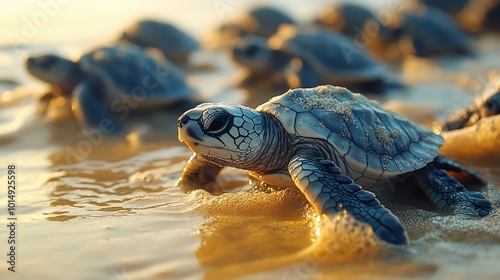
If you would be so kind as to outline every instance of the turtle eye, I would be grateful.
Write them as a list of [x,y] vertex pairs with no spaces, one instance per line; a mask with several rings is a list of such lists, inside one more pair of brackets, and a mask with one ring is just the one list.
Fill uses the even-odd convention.
[[492,105],[494,105],[491,99],[490,99],[486,101],[485,104],[488,109],[493,109],[494,106]]
[[249,45],[244,48],[243,51],[247,56],[252,57],[253,57],[259,52],[260,48],[258,46],[254,45]]
[[230,125],[232,118],[232,117],[228,112],[224,111],[219,111],[208,119],[206,123],[206,133],[208,134],[215,135],[219,135],[225,132],[226,130]]
[[47,69],[53,66],[57,61],[57,59],[51,56],[47,56],[43,57],[40,57],[39,59],[39,63],[41,67]]

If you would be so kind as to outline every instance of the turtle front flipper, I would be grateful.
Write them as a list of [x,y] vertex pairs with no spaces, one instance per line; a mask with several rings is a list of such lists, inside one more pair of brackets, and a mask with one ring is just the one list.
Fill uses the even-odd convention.
[[220,191],[219,187],[216,183],[216,178],[222,167],[216,165],[206,160],[202,157],[195,153],[194,153],[189,160],[184,169],[181,176],[175,185],[187,192],[197,189],[203,189],[211,193],[216,193]]
[[345,210],[359,221],[368,223],[379,238],[391,244],[402,245],[408,243],[408,238],[404,228],[396,216],[395,216],[376,199],[374,194],[364,190],[358,185],[353,182],[351,178],[341,173],[340,168],[335,165],[332,161],[319,157],[304,155],[297,155],[289,163],[288,169],[295,184],[304,194],[308,200],[320,214],[332,215],[338,212]]
[[463,214],[480,216],[482,217],[488,215],[492,210],[491,202],[484,197],[480,192],[471,192],[465,189],[463,185],[452,177],[444,170],[439,168],[433,163],[429,163],[428,165],[421,169],[414,172],[412,176],[416,182],[418,187],[422,189],[428,199],[437,207],[441,210],[447,212],[452,211]]
[[83,127],[91,129],[99,129],[104,135],[124,135],[126,130],[118,123],[114,119],[106,105],[105,101],[101,98],[102,93],[99,89],[100,87],[89,81],[81,83],[74,89],[72,99],[72,108],[77,118]]
[[426,47],[426,43],[422,41],[423,40],[416,38],[414,38],[411,40],[413,45],[414,51],[414,55],[418,57],[423,57],[421,58],[429,57],[430,55],[428,48]]

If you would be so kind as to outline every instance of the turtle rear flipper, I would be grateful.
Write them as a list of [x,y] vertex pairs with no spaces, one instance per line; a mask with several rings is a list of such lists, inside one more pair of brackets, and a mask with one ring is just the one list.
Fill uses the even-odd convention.
[[471,178],[476,181],[483,185],[487,183],[485,179],[480,175],[473,171],[468,169],[454,161],[446,157],[443,156],[439,156],[434,159],[434,165],[438,168],[443,169],[447,171],[450,171],[460,173],[464,173]]
[[341,173],[340,168],[335,165],[332,161],[317,157],[299,154],[292,159],[288,167],[289,171],[296,186],[303,192],[307,199],[315,208],[321,214],[332,215],[345,210],[358,220],[369,224],[377,236],[386,242],[397,245],[403,245],[408,243],[408,238],[404,228],[396,216],[395,216],[376,199],[373,193],[364,190],[358,185],[353,182],[352,179]]
[[483,217],[489,214],[492,210],[491,202],[484,197],[481,193],[467,191],[464,186],[452,177],[444,170],[439,168],[433,163],[429,163],[428,165],[421,169],[414,172],[412,176],[420,189],[424,192],[426,196],[436,207],[445,212],[454,211],[461,214],[474,215]]

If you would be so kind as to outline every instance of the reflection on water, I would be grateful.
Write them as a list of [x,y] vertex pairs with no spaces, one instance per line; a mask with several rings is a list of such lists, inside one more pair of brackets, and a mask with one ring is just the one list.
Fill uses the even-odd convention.
[[[150,152],[144,151],[138,155],[138,151],[129,148],[127,143],[106,143],[95,148],[99,151],[92,151],[95,158],[89,158],[73,164],[63,165],[56,153],[50,156],[54,163],[54,169],[59,171],[55,171],[50,179],[46,181],[45,185],[50,186],[52,190],[49,195],[51,200],[50,205],[56,208],[47,219],[60,221],[80,217],[94,217],[102,215],[107,216],[110,212],[114,215],[124,215],[133,213],[134,209],[128,206],[131,200],[135,200],[139,197],[161,194],[165,191],[164,181],[151,183],[143,177],[139,181],[136,174],[134,181],[130,181],[130,175],[157,166],[169,169],[173,167],[180,169],[175,159],[184,153],[178,149],[172,148],[160,150],[158,146],[155,150]],[[170,175],[175,179],[177,173]],[[71,209],[71,211],[64,211],[64,209]],[[114,155],[110,157],[108,153]]]

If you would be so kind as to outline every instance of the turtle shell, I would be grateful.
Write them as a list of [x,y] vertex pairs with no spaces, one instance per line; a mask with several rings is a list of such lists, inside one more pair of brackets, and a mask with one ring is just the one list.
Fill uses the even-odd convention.
[[432,6],[439,9],[452,15],[456,15],[470,4],[471,0],[456,0],[452,1],[446,0],[418,0],[418,2],[429,6]]
[[175,61],[178,56],[183,56],[197,50],[199,46],[198,42],[192,37],[172,24],[151,20],[141,20],[125,29],[121,38],[123,40],[128,41],[141,47],[154,47],[160,49],[168,59]]
[[402,30],[405,36],[409,37],[417,49],[422,49],[422,51],[428,55],[436,55],[449,53],[468,54],[474,53],[468,37],[453,20],[448,14],[436,8],[430,7],[419,7],[419,8],[404,12],[402,15]]
[[283,51],[311,66],[315,74],[322,81],[327,81],[330,83],[349,81],[354,82],[376,80],[382,78],[385,74],[385,67],[376,61],[367,53],[361,48],[357,47],[351,39],[341,34],[335,33],[322,28],[314,29],[299,29],[292,26],[282,26],[277,34],[269,39],[269,46],[271,49]]
[[152,106],[164,105],[174,103],[184,99],[190,98],[197,92],[186,84],[184,73],[177,67],[167,61],[156,58],[150,55],[144,50],[138,47],[128,44],[116,44],[109,47],[102,47],[94,50],[84,55],[80,59],[79,64],[82,69],[88,76],[99,80],[105,88],[105,92],[110,100],[121,98],[125,95],[135,98],[135,103],[139,105]]
[[362,35],[366,24],[375,24],[378,28],[377,36],[385,37],[388,39],[394,36],[393,31],[370,9],[361,5],[353,3],[338,3],[331,6],[326,7],[320,11],[317,21],[331,29],[342,33],[352,38]]
[[[443,141],[441,137],[413,123],[401,116],[385,110],[381,106],[359,94],[353,93],[344,87],[326,86],[320,86],[315,88],[301,89],[295,89],[273,98],[256,109],[274,115],[281,123],[288,134],[300,137],[321,139],[327,141],[347,164],[340,167],[349,168],[357,165],[358,178],[369,174],[374,180],[385,179],[422,168],[437,156]],[[353,175],[354,180],[358,179]]]
[[264,6],[257,6],[250,10],[246,13],[241,15],[235,22],[236,25],[243,30],[246,34],[252,34],[266,38],[268,38],[275,34],[281,24],[293,24],[295,23],[293,19],[283,12],[279,10],[272,7]]

